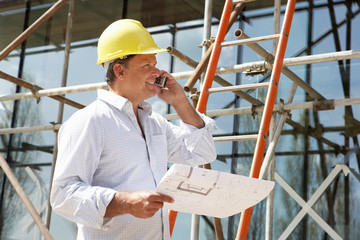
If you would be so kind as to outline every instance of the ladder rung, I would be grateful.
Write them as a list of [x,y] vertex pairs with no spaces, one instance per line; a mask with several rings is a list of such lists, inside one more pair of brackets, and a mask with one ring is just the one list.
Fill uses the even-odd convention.
[[214,142],[220,142],[231,141],[235,141],[252,140],[257,140],[257,138],[258,134],[252,134],[250,135],[245,135],[231,136],[215,137],[213,137]]
[[232,0],[232,4],[244,3],[249,2],[256,1],[254,0]]
[[257,37],[244,39],[232,41],[220,43],[221,47],[224,47],[237,45],[253,43],[263,41],[278,39],[280,36],[280,34],[275,34],[271,35]]
[[215,93],[222,92],[235,91],[249,89],[263,88],[268,87],[270,83],[269,82],[266,82],[262,83],[248,84],[233,86],[223,87],[215,88],[211,88],[206,91],[209,93]]

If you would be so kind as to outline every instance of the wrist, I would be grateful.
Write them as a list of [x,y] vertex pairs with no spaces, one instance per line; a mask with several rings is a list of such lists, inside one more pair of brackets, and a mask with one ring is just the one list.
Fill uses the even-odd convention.
[[109,204],[106,209],[105,216],[106,217],[112,217],[123,214],[127,214],[130,213],[130,208],[129,204],[127,200],[128,196],[127,197],[128,193],[124,192],[116,192],[113,198]]

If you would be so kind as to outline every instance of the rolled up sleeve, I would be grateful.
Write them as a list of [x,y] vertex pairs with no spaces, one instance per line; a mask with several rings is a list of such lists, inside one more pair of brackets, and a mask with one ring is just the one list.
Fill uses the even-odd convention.
[[216,158],[216,150],[212,135],[212,132],[218,129],[216,125],[214,120],[204,115],[199,113],[200,117],[204,120],[205,126],[199,129],[191,125],[184,123],[181,121],[179,126],[172,126],[172,130],[173,136],[169,142],[169,161],[175,163],[184,164],[192,166],[200,165],[208,163],[214,161]]
[[91,119],[84,122],[74,120],[67,124],[66,123],[60,128],[58,145],[59,149],[50,200],[53,210],[60,215],[70,220],[80,224],[99,229],[107,230],[111,219],[104,218],[107,207],[115,195],[116,191],[109,188],[98,186],[92,186],[92,178],[97,166],[100,156],[102,147],[101,130],[97,122]]

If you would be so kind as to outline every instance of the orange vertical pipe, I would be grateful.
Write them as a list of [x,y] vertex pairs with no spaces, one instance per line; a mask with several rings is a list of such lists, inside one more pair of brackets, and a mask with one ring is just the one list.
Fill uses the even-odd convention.
[[[278,47],[275,57],[273,69],[270,81],[270,84],[267,96],[261,121],[260,128],[258,136],[252,165],[250,173],[250,177],[257,178],[259,177],[260,170],[262,162],[265,149],[272,112],[276,97],[277,90],[285,53],[292,21],[296,4],[296,0],[289,0],[287,6],[285,13],[283,25]],[[244,211],[241,215],[236,240],[242,240],[246,239],[252,211],[252,207]]]
[[169,216],[170,232],[170,236],[172,236],[172,234],[174,227],[176,219],[178,213],[177,211],[169,210]]
[[210,55],[209,65],[206,72],[203,85],[202,91],[201,91],[197,107],[197,110],[201,113],[205,113],[207,103],[209,95],[207,92],[208,89],[211,88],[215,74],[217,66],[221,51],[221,47],[220,45],[224,40],[225,36],[227,32],[227,28],[232,10],[232,0],[226,0],[222,14],[222,15],[216,38],[211,56]]
[[[221,50],[220,43],[224,41],[232,10],[232,0],[226,0],[222,14],[216,39],[215,41],[213,50],[210,57],[209,64],[204,80],[203,88],[200,95],[197,107],[197,110],[201,113],[205,113],[207,102],[209,95],[207,92],[207,89],[211,88],[213,80],[216,70]],[[176,219],[177,213],[178,212],[170,210],[169,213],[170,235],[171,237],[173,230]]]

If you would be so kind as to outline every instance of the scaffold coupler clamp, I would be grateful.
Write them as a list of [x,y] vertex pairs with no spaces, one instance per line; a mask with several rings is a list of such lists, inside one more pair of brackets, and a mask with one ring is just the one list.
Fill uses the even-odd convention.
[[291,119],[292,117],[292,113],[291,115],[290,110],[285,110],[284,107],[284,100],[280,98],[279,101],[280,101],[279,114],[287,114],[288,118]]
[[320,111],[327,110],[331,110],[335,109],[334,99],[324,99],[322,100],[315,100],[313,103],[313,111]]
[[201,44],[198,45],[199,48],[203,48],[205,45],[208,49],[212,43],[215,42],[215,38],[213,37],[212,37],[209,39],[203,40]]
[[274,62],[275,61],[275,57],[268,51],[265,52],[267,52],[267,56],[265,60],[265,64],[266,63],[265,65],[269,68],[268,69],[272,71]]
[[31,90],[33,97],[36,98],[37,102],[37,104],[39,103],[41,99],[39,95],[38,96],[38,91],[42,89],[42,88],[34,84]]
[[200,92],[197,91],[197,88],[193,88],[190,90],[190,94],[189,92],[188,96],[191,100],[194,107],[198,106],[197,105],[197,103],[199,99]]
[[253,119],[255,119],[255,118],[257,114],[256,110],[256,106],[254,105],[252,105],[251,110],[252,113],[251,114]]
[[54,121],[50,122],[50,123],[53,127],[52,131],[53,130],[56,134],[59,130],[61,125],[60,123],[52,122]]

